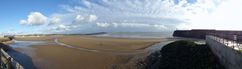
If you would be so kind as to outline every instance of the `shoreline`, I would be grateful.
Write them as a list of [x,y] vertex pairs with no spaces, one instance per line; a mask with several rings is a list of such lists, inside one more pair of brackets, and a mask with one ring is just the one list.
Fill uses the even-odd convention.
[[[79,50],[58,45],[52,44],[54,45],[41,45],[29,46],[34,49],[33,53],[31,54],[27,53],[23,53],[29,55],[32,59],[34,63],[38,68],[43,69],[54,69],[52,68],[59,69],[65,69],[65,67],[74,68],[82,68],[97,69],[95,68],[104,69],[111,69],[116,67],[120,68],[125,69],[136,62],[133,60],[139,56],[144,55],[148,53],[149,52],[144,50],[156,43],[152,43],[152,42],[161,41],[166,41],[166,39],[158,39],[160,40],[154,39],[137,39],[131,38],[133,39],[127,38],[123,39],[117,38],[111,38],[83,36],[55,36],[51,37],[50,36],[46,37],[28,37],[22,40],[32,39],[30,40],[41,40],[49,42],[54,42],[53,38],[62,38],[67,41],[71,41],[71,45],[73,41],[77,41],[76,43],[74,42],[74,46],[76,47],[83,47],[83,45],[88,45],[85,43],[92,44],[84,47],[90,47],[90,49],[99,50],[103,51],[95,52],[94,52]],[[25,50],[24,48],[19,48],[16,50],[20,52]],[[111,49],[107,51],[104,51],[101,49],[106,49],[107,47]],[[100,47],[98,41],[99,43],[101,41],[102,45]],[[49,63],[53,64],[50,66],[47,64]],[[62,63],[63,62],[67,63],[67,65]],[[118,44],[122,44],[117,46],[114,46]],[[142,45],[145,47],[140,47],[140,45]],[[92,64],[98,64],[96,65],[90,65]],[[38,39],[38,38],[42,38],[43,39]],[[79,44],[84,44],[82,45],[78,45]],[[73,57],[68,57],[68,56],[72,56]],[[49,62],[46,61],[51,61]]]
[[[33,39],[21,39],[22,38],[27,38],[25,37],[29,38],[29,37],[32,38],[48,37],[52,37],[53,40],[53,37],[59,37],[72,36],[86,37],[97,38],[103,38],[116,39],[154,39],[152,40],[156,39],[159,40],[157,39],[162,39],[173,38],[171,37],[121,37],[109,36],[105,36],[91,35],[56,35],[54,36],[48,35],[44,36],[24,36],[24,37],[20,36],[16,36],[17,38],[17,40],[29,40],[33,41]],[[45,40],[49,40],[51,39],[47,39]],[[34,39],[37,41],[39,40]],[[19,37],[20,39],[18,39]]]

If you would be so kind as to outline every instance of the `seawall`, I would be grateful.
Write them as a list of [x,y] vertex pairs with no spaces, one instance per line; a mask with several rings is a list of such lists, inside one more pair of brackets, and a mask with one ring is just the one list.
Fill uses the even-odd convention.
[[215,40],[208,36],[206,38],[206,42],[214,54],[219,58],[221,63],[228,69],[241,69],[242,67],[242,53],[233,49],[233,48],[226,46],[226,45],[219,42]]
[[237,41],[241,42],[242,40],[242,31],[228,30],[220,30],[206,29],[193,29],[191,30],[175,30],[173,34],[174,37],[182,37],[191,38],[206,39],[206,35],[214,35],[228,39],[232,40],[235,38],[232,36],[236,35],[237,39],[236,41]]

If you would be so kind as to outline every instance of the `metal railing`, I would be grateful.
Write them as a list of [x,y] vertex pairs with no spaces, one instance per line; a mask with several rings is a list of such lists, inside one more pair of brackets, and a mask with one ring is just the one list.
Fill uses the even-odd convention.
[[0,69],[24,69],[22,65],[21,65],[10,56],[2,49],[0,49],[0,59],[1,57],[0,62],[0,66],[1,64]]
[[242,43],[242,34],[230,34],[226,33],[228,34],[222,33],[211,33],[207,35],[210,35],[218,37],[228,40],[233,41],[238,43]]
[[221,36],[212,35],[208,35],[205,37],[209,37],[209,38],[217,41],[229,47],[234,49],[235,50],[242,51],[242,46],[241,42],[235,39],[231,39],[234,37],[230,36],[233,37],[229,39],[221,37]]

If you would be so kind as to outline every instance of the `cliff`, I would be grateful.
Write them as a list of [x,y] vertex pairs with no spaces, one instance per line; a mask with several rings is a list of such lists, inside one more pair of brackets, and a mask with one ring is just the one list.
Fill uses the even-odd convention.
[[205,36],[210,33],[214,33],[216,31],[214,30],[176,30],[175,32],[174,30],[173,36],[179,37],[183,37],[194,38],[205,39]]

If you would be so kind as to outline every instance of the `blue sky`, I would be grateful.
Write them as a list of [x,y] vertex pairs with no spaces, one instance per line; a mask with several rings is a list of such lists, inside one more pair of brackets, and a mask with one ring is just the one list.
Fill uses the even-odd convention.
[[7,32],[11,30],[18,31],[30,31],[28,30],[32,27],[26,27],[19,24],[19,20],[22,19],[26,18],[26,14],[27,16],[30,12],[37,11],[47,15],[50,15],[55,12],[59,12],[58,11],[60,7],[59,6],[60,4],[64,4],[68,2],[69,1],[61,0],[30,0],[20,0],[22,1],[16,0],[1,0],[0,5],[0,9],[3,9],[0,12],[0,22],[1,26],[0,32]]
[[241,0],[20,0],[1,0],[0,5],[0,29],[0,33],[4,34],[8,33],[19,34],[28,34],[39,33],[44,34],[59,33],[81,33],[104,32],[163,32],[172,31],[176,29],[197,29],[195,28],[204,29],[221,29],[238,30],[242,30],[240,26],[242,21],[238,18],[242,17],[241,13],[242,11],[240,8],[233,8],[236,7],[241,6]]

